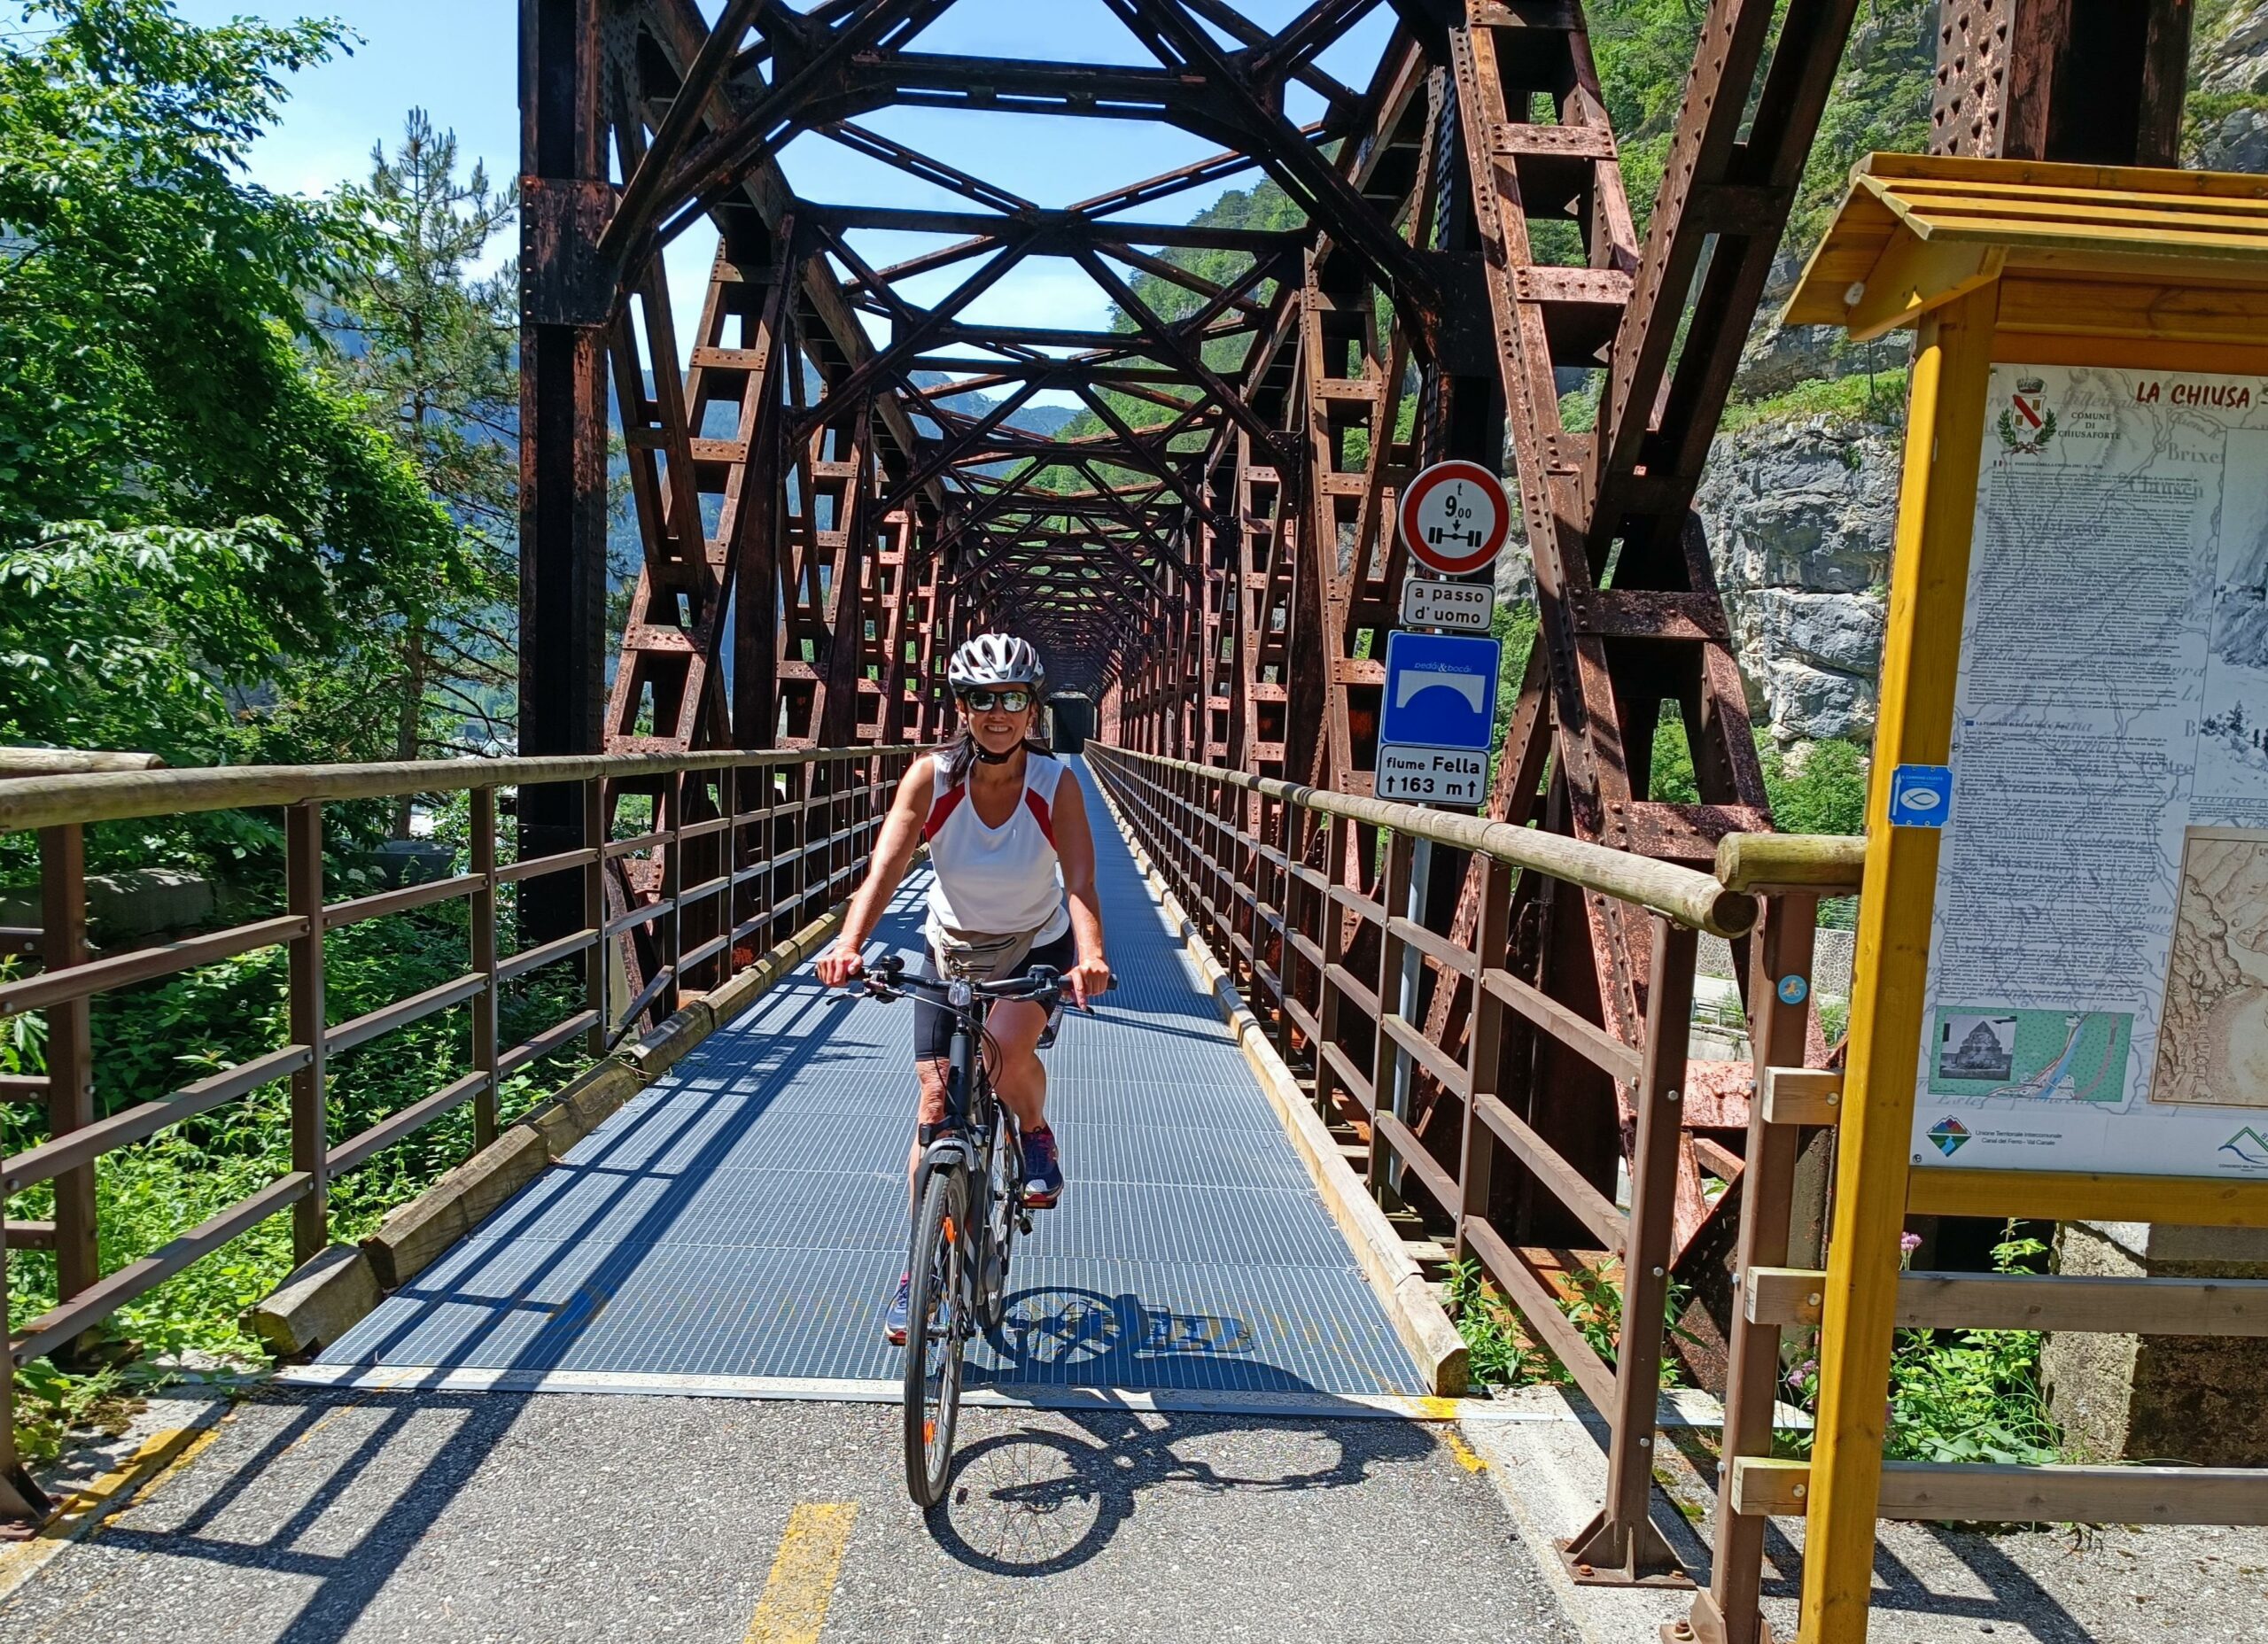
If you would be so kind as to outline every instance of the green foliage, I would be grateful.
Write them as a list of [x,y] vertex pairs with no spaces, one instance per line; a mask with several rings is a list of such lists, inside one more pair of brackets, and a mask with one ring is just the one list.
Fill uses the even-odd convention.
[[1854,741],[1829,738],[1808,745],[1798,757],[1759,738],[1759,746],[1767,789],[1778,828],[1788,833],[1858,835],[1864,833],[1867,789],[1868,749]]
[[1479,1261],[1467,1258],[1450,1263],[1448,1271],[1448,1309],[1468,1350],[1468,1372],[1473,1384],[1483,1390],[1530,1384],[1550,1378],[1557,1367],[1529,1344],[1516,1314],[1488,1283]]
[[[1894,1338],[1888,1423],[1884,1453],[1887,1459],[2037,1465],[2059,1460],[2060,1434],[2048,1408],[2039,1374],[2044,1334],[2031,1331],[1899,1330]],[[2047,1247],[2039,1240],[2018,1237],[2013,1221],[1992,1252],[1993,1272],[2006,1274],[2043,1271]],[[1807,1412],[1818,1409],[1819,1365],[1814,1358],[1798,1364],[1785,1376],[1788,1396]],[[1790,1447],[1798,1454],[1808,1453],[1810,1435],[1795,1435]]]
[[509,738],[515,715],[517,496],[517,262],[480,278],[467,273],[510,225],[518,207],[514,186],[493,190],[480,164],[461,179],[454,133],[435,130],[424,110],[411,109],[394,153],[374,149],[369,180],[344,196],[362,229],[366,254],[341,265],[330,283],[329,330],[344,345],[322,360],[322,373],[406,458],[456,523],[462,576],[399,606],[368,667],[384,677],[380,698],[392,705],[392,755],[399,759],[486,751]]
[[1731,402],[1720,423],[1720,431],[1728,433],[1764,423],[1821,420],[1831,428],[1848,427],[1899,428],[1903,423],[1908,370],[1901,365],[1888,369],[1807,380],[1782,394],[1750,401]]
[[[155,524],[113,531],[90,522],[69,523],[20,539],[0,539],[0,724],[12,735],[66,747],[156,748],[192,764],[221,760],[235,730],[228,691],[252,684],[290,640],[274,608],[255,592],[262,574],[293,551],[281,525],[263,519],[226,531]],[[132,689],[101,689],[105,681],[132,682]]]
[[[214,690],[242,677],[263,644],[276,661],[316,654],[363,625],[369,601],[405,599],[455,576],[453,532],[413,468],[307,368],[304,298],[361,251],[360,228],[329,204],[276,197],[242,180],[247,147],[276,116],[282,74],[327,60],[347,38],[334,23],[184,25],[161,0],[31,0],[22,13],[35,27],[0,42],[0,543],[16,593],[88,569],[120,616],[109,638],[90,630],[95,600],[43,588],[36,598],[12,601],[4,641],[12,653],[98,661],[107,645],[161,671],[160,689],[145,689],[136,672],[76,671],[74,702],[35,680],[0,699],[0,736],[20,741],[104,740],[190,762],[214,756]],[[158,607],[167,617],[156,633],[136,632]],[[208,690],[194,688],[184,668],[212,675]]]
[[[1571,1384],[1572,1378],[1553,1355],[1534,1343],[1516,1312],[1488,1281],[1479,1261],[1467,1258],[1449,1263],[1447,1273],[1447,1307],[1468,1349],[1469,1374],[1483,1388]],[[1612,1366],[1618,1353],[1622,1318],[1622,1299],[1618,1279],[1609,1273],[1573,1265],[1565,1272],[1570,1292],[1558,1298],[1561,1310],[1598,1356]],[[1676,1323],[1689,1300],[1684,1287],[1673,1284],[1665,1314],[1670,1336],[1692,1340]],[[1676,1362],[1666,1353],[1661,1371],[1662,1386],[1678,1385]]]
[[[2050,1415],[2040,1381],[2041,1332],[2009,1330],[1934,1331],[1899,1331],[1891,1368],[1892,1413],[1884,1454],[1894,1460],[2040,1464],[2058,1460],[2059,1434]],[[1995,1273],[2036,1271],[2047,1246],[2035,1239],[2017,1238],[2013,1221],[1992,1253]]]

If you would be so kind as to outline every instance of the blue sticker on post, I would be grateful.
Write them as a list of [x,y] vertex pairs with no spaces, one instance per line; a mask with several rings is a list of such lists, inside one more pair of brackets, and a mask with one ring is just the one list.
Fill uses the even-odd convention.
[[1790,973],[1781,978],[1777,985],[1777,996],[1783,1004],[1794,1005],[1802,1004],[1808,996],[1808,983],[1806,978],[1798,973]]
[[1948,765],[1905,764],[1895,767],[1889,793],[1888,820],[1892,826],[1942,828],[1946,824],[1953,795],[1953,774]]

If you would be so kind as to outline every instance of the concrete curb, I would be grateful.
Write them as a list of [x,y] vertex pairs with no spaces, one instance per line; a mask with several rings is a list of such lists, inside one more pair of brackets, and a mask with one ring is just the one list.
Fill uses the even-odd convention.
[[1120,814],[1114,799],[1097,784],[1131,854],[1242,1051],[1402,1341],[1435,1397],[1459,1398],[1468,1386],[1468,1350],[1434,1290],[1362,1182],[1340,1154],[1329,1131],[1252,1012]]
[[280,1357],[296,1356],[335,1339],[375,1308],[383,1297],[421,1272],[716,1029],[742,1014],[836,933],[847,907],[847,901],[782,941],[720,987],[684,1004],[653,1033],[583,1072],[509,1127],[493,1143],[394,1211],[359,1247],[336,1244],[296,1270],[247,1314],[247,1323]]

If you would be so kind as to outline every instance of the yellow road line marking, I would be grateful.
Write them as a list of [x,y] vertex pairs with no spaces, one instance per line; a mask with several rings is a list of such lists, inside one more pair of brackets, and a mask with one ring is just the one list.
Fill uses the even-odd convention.
[[1443,1427],[1439,1434],[1456,1462],[1469,1471],[1476,1474],[1486,1470],[1487,1462],[1472,1449],[1454,1427]]
[[857,1511],[856,1503],[801,1503],[793,1509],[768,1576],[765,1589],[749,1625],[743,1644],[818,1644]]
[[206,1419],[153,1434],[114,1470],[89,1482],[64,1499],[54,1516],[31,1539],[0,1549],[0,1598],[12,1593],[68,1544],[89,1537],[114,1512],[148,1494],[184,1467],[218,1436],[218,1425],[227,1411],[217,1407]]

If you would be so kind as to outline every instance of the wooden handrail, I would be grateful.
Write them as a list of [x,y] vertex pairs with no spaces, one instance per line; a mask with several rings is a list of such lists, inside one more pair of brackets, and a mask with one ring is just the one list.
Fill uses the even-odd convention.
[[1863,836],[1744,833],[1729,834],[1720,841],[1715,861],[1715,878],[1728,889],[1753,895],[1778,891],[1800,891],[1829,896],[1852,895],[1860,891],[1867,844]]
[[1226,784],[1293,805],[1487,856],[1650,909],[1694,928],[1728,938],[1746,934],[1756,919],[1754,899],[1706,873],[1556,834],[1298,784],[1091,742],[1090,746],[1098,754]]

